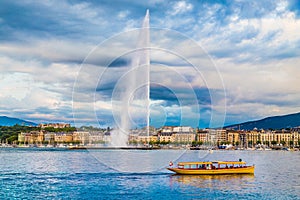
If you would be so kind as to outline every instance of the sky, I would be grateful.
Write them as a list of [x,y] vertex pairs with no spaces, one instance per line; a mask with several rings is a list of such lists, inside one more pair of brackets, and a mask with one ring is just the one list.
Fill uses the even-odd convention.
[[[175,1],[155,0],[151,1],[127,0],[101,0],[97,1],[57,0],[34,1],[30,0],[16,1],[0,0],[0,115],[20,118],[38,123],[51,122],[68,122],[77,126],[90,125],[103,127],[116,126],[117,115],[115,111],[119,109],[115,92],[119,82],[126,72],[137,43],[140,28],[147,9],[150,13],[150,44],[149,48],[151,64],[150,79],[150,125],[158,127],[165,125],[188,126],[204,128],[226,125],[278,115],[300,112],[300,0],[252,0],[221,0]],[[145,123],[137,120],[133,123],[137,128]],[[137,108],[132,111],[132,115],[142,113]]]

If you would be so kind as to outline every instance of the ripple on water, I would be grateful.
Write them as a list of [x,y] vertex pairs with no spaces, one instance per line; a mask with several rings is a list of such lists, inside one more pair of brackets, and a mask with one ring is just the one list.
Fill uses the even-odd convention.
[[[175,176],[165,170],[161,170],[150,173],[123,173],[108,168],[99,161],[95,156],[88,152],[52,151],[54,152],[40,151],[31,151],[27,150],[20,153],[16,150],[5,151],[1,150],[0,159],[0,182],[1,184],[0,195],[4,199],[93,199],[97,198],[106,199],[151,199],[155,198],[162,199],[268,199],[296,199],[300,197],[299,164],[299,152],[278,152],[272,151],[256,153],[257,152],[229,151],[215,152],[206,156],[205,160],[217,160],[224,159],[237,160],[241,158],[251,164],[255,164],[256,168],[255,175],[207,176]],[[188,151],[180,159],[199,159],[200,152],[195,151]],[[150,158],[153,153],[140,152]],[[157,155],[169,156],[165,152]],[[126,151],[121,154],[126,157]],[[173,155],[170,150],[170,155]],[[116,158],[109,158],[113,160]]]

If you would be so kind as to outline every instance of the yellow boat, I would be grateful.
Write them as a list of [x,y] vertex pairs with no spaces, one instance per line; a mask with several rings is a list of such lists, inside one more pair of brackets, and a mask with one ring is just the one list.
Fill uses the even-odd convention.
[[178,174],[191,175],[208,175],[229,174],[254,174],[255,165],[250,166],[246,166],[246,162],[239,160],[241,161],[223,161],[201,162],[179,162],[177,166],[178,167],[171,167],[174,163],[170,162],[170,167],[167,169],[174,172]]

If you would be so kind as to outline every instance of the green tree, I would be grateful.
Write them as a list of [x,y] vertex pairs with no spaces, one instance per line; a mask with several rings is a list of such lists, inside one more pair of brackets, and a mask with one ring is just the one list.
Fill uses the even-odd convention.
[[2,141],[6,141],[6,139],[7,139],[12,135],[8,133],[6,133],[2,135],[1,139]]
[[45,127],[44,130],[48,132],[73,132],[77,130],[75,127],[71,127],[59,128],[49,127]]
[[276,145],[277,143],[277,141],[273,141],[275,140],[271,141],[272,146],[273,145]]
[[133,140],[129,142],[131,143],[130,144],[135,146],[139,143],[137,142],[139,141]]
[[280,141],[280,142],[284,147],[286,143],[285,141]]
[[265,145],[270,146],[270,142],[268,140],[267,142],[266,140]]
[[195,141],[192,142],[192,147],[193,147],[197,146],[197,142]]
[[262,143],[260,142],[262,141],[257,140],[259,141],[256,141],[256,143],[257,145]]
[[45,127],[44,130],[48,132],[56,132],[54,127]]
[[166,145],[170,143],[169,141],[161,141],[160,144],[162,145]]
[[248,145],[251,146],[252,146],[253,142],[250,140],[249,142],[248,140]]
[[13,135],[9,137],[8,136],[7,140],[9,144],[12,144],[18,140],[18,136],[17,135]]

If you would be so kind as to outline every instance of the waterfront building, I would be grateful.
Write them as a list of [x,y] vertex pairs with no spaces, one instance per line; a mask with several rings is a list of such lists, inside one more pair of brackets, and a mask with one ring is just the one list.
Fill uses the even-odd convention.
[[208,142],[213,145],[219,145],[223,143],[227,142],[227,133],[225,129],[209,129]]
[[294,146],[292,147],[299,145],[300,145],[299,143],[300,139],[299,132],[295,130],[292,130],[291,133],[291,137],[290,141],[289,146]]
[[44,140],[46,144],[54,144],[55,138],[55,133],[53,132],[46,132],[44,135]]
[[194,132],[193,128],[189,127],[179,126],[181,127],[174,127],[173,129],[173,133],[174,141],[175,143],[184,144],[191,144],[195,139],[196,134]]
[[139,137],[138,139],[139,134],[139,130],[138,129],[135,129],[131,130],[128,136],[128,141],[130,144],[134,144],[138,143]]
[[248,147],[252,147],[256,145],[256,144],[260,144],[261,142],[261,133],[264,133],[264,131],[259,131],[255,128],[254,130],[248,131],[247,130],[246,135],[248,143]]
[[25,137],[26,133],[22,133],[22,132],[18,134],[18,143],[20,144],[24,144],[25,142]]
[[73,141],[76,142],[80,143],[81,145],[85,145],[89,143],[89,136],[90,136],[89,132],[85,131],[77,131],[73,133]]
[[173,132],[173,128],[176,126],[164,126],[164,128],[163,126],[159,132],[164,133],[172,133]]
[[173,134],[173,130],[174,126],[165,126],[161,128],[158,132],[158,140],[161,144],[162,142],[169,143],[174,143],[175,139]]
[[288,130],[284,130],[284,129],[280,131],[273,131],[274,136],[273,137],[277,143],[278,144],[280,144],[284,146],[294,146],[298,143],[299,137],[299,132]]
[[93,132],[89,132],[89,142],[87,143],[91,144],[95,144],[104,143],[104,132],[100,131],[91,131]]
[[290,139],[290,133],[291,132],[287,131],[281,130],[283,131],[276,131],[275,134],[276,140],[278,143],[276,144],[284,144],[282,145],[288,144],[288,143]]
[[240,132],[238,131],[232,130],[228,130],[227,133],[227,142],[228,140],[229,144],[236,145],[236,146],[241,144],[240,136]]
[[174,127],[173,130],[174,133],[193,133],[193,128],[188,126],[177,126],[179,127]]
[[239,131],[239,139],[240,147],[244,148],[248,148],[247,134],[243,131]]
[[174,143],[175,139],[175,138],[172,132],[160,132],[162,133],[158,133],[158,140],[159,142]]
[[[139,129],[131,130],[131,134],[132,134],[135,141],[136,142],[142,144],[147,144],[151,142],[153,143],[158,141],[156,130],[154,127],[148,127],[150,128],[145,127],[141,129]],[[149,129],[149,134],[148,132]],[[135,134],[135,138],[134,136]]]
[[224,129],[218,129],[217,128],[216,133],[217,144],[221,144],[228,141],[227,135],[227,131]]
[[59,133],[55,133],[54,136],[54,142],[57,143],[72,143],[73,141],[73,135],[72,133],[58,132]]
[[[296,130],[284,130],[286,129],[273,131],[269,130],[265,131],[266,130],[261,130],[253,129],[255,130],[247,131],[243,131],[239,132],[239,141],[241,145],[241,147],[254,147],[254,146],[259,144],[269,146],[279,145],[280,144],[284,146],[296,146],[298,145],[299,137],[299,132]],[[232,141],[232,130],[228,131],[228,138],[231,143]]]
[[22,144],[22,143],[25,144],[42,144],[44,140],[44,133],[41,131],[30,131],[29,133],[25,133],[21,132],[22,133],[18,134],[18,142]]
[[153,143],[158,141],[157,136],[158,135],[148,135],[148,133],[144,131],[143,131],[137,136],[137,140],[135,140],[139,143],[143,144],[147,144],[151,142],[153,142]]
[[271,131],[264,131],[266,132],[262,132],[259,137],[259,141],[261,144],[269,146],[276,141],[277,144],[275,132]]
[[197,130],[195,138],[196,143],[197,142],[202,142],[204,144],[208,143],[209,137],[209,130],[207,129],[203,129],[205,130]]
[[[179,127],[171,126],[166,126],[157,131],[153,128],[149,128],[150,132],[148,136],[147,128],[130,130],[128,137],[128,143],[131,144],[138,144],[136,143],[144,144],[160,142],[163,143],[190,144],[195,141],[197,142],[201,142],[206,145],[213,145],[211,146],[226,144],[231,144],[242,148],[266,146],[272,146],[276,145],[292,147],[298,146],[300,138],[298,129],[291,129],[285,130],[285,129],[273,131],[269,130],[258,130],[256,129],[248,131],[242,131],[218,129],[209,129],[197,130],[197,131],[190,127],[178,126]],[[105,143],[111,143],[111,138],[110,131],[102,132],[104,131],[95,131],[57,132],[47,132],[44,130],[40,131],[32,131],[27,133],[23,133],[18,134],[18,140],[19,144],[35,144],[39,145],[44,144],[67,143],[78,143],[82,145]]]

